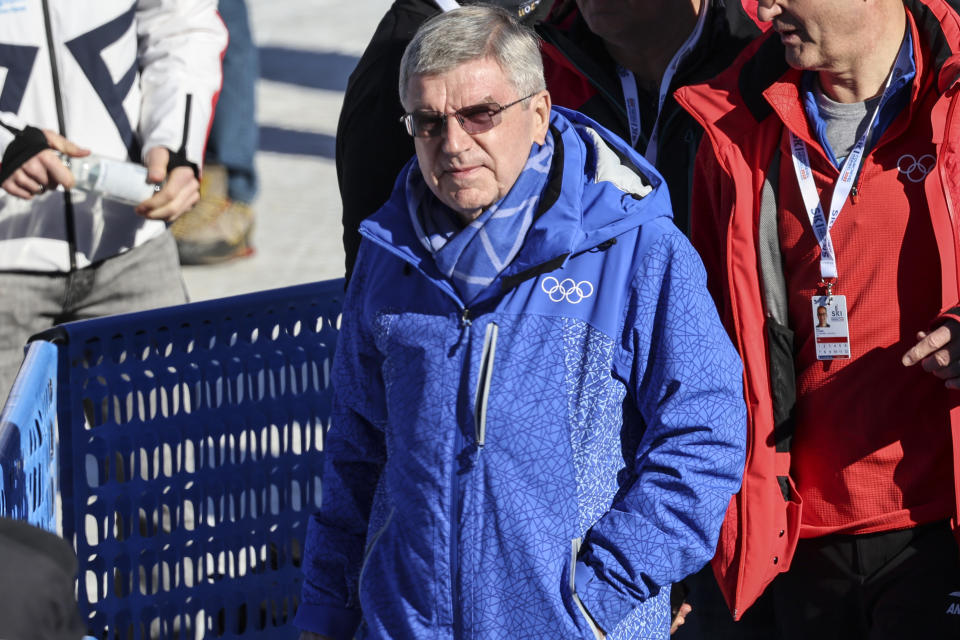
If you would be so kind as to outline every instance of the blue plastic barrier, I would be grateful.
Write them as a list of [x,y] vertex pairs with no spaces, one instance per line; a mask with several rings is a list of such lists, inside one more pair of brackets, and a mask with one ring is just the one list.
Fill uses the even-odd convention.
[[323,436],[330,422],[329,378],[344,281],[339,280],[62,325],[40,336],[44,341],[33,343],[0,421],[0,513],[54,529],[57,447],[52,446],[54,406],[59,426],[59,486],[62,503],[61,533],[75,544],[79,561],[78,600],[92,637],[107,639],[173,638],[284,639],[298,635],[290,625],[298,603],[301,579],[300,564],[307,520],[319,504]]
[[46,530],[56,532],[55,503],[59,481],[55,442],[56,423],[57,351],[55,346],[46,342],[34,342],[30,346],[21,370],[10,392],[8,401],[0,415],[0,515],[27,521]]

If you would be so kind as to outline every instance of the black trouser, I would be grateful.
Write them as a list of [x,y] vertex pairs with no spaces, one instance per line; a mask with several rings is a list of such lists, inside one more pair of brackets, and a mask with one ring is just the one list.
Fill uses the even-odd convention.
[[781,640],[867,640],[960,639],[960,556],[956,542],[946,521],[905,530],[853,536],[838,535],[800,541],[789,570],[777,578],[772,585],[776,620]]
[[684,579],[690,590],[687,600],[692,606],[692,612],[686,619],[686,623],[672,636],[672,640],[770,640],[775,638],[772,599],[769,588],[744,614],[739,623],[734,621],[717,583],[709,563],[703,570]]

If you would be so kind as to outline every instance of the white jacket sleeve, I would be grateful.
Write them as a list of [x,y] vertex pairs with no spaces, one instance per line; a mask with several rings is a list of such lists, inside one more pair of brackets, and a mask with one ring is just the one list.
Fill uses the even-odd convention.
[[222,79],[221,62],[227,43],[227,32],[216,10],[217,0],[138,0],[136,21],[141,71],[142,106],[139,129],[144,153],[157,146],[163,146],[175,152],[183,148],[189,161],[201,167],[207,137]]

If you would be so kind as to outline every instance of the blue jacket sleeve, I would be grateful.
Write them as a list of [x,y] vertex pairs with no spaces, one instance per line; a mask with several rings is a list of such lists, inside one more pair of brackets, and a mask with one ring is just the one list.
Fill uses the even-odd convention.
[[303,569],[305,577],[300,605],[294,622],[299,628],[340,640],[350,640],[358,627],[361,617],[357,587],[373,500],[386,454],[382,427],[385,421],[379,357],[363,312],[363,287],[362,266],[358,261],[358,272],[351,283],[346,296],[332,375],[334,393],[332,422],[324,440],[324,461],[321,508],[309,521],[305,545]]
[[610,631],[640,604],[664,587],[700,569],[714,554],[722,520],[732,495],[739,489],[744,464],[746,415],[742,386],[742,363],[721,324],[706,288],[702,262],[682,234],[673,229],[654,241],[640,262],[626,316],[621,345],[634,406],[625,407],[623,442],[635,444],[627,461],[629,474],[611,508],[588,532],[577,564],[587,569],[577,585],[579,598],[602,629]]

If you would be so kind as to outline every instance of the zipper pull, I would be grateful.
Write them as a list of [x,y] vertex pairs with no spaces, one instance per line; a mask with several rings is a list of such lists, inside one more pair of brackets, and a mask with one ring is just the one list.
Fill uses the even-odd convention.
[[465,328],[471,326],[472,322],[470,318],[471,313],[469,308],[464,308],[461,315],[461,326]]

